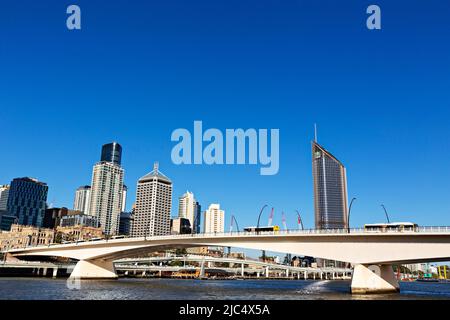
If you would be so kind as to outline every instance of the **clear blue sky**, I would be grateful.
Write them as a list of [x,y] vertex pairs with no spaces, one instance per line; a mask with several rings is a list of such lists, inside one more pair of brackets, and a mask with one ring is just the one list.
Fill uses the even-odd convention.
[[[123,147],[123,162],[126,183],[129,187],[128,209],[134,200],[137,179],[151,170],[154,161],[160,161],[160,170],[174,181],[174,198],[172,214],[176,214],[178,197],[187,190],[192,191],[205,209],[210,203],[219,202],[226,211],[227,230],[231,214],[235,214],[241,227],[255,224],[259,210],[266,203],[276,208],[274,222],[281,225],[281,210],[285,211],[289,228],[297,228],[295,209],[301,210],[306,227],[314,227],[310,144],[314,123],[318,124],[320,142],[347,166],[349,198],[356,197],[351,219],[352,227],[385,220],[380,203],[385,203],[393,220],[417,222],[422,225],[450,225],[450,146],[449,142],[450,90],[450,4],[446,1],[315,1],[170,0],[164,1],[39,1],[4,1],[0,5],[0,185],[16,177],[27,176],[35,177],[49,184],[48,202],[58,206],[72,206],[75,188],[90,183],[92,167],[99,159],[101,145],[116,139]],[[171,163],[171,132],[178,127],[192,129],[194,120],[202,120],[206,128],[280,128],[280,170],[277,176],[260,176],[257,166],[176,166]],[[82,9],[82,31],[68,31],[65,25],[66,7],[74,2]],[[367,5],[377,3],[382,8],[382,31],[368,31],[365,26]],[[269,209],[262,220],[267,221]]]

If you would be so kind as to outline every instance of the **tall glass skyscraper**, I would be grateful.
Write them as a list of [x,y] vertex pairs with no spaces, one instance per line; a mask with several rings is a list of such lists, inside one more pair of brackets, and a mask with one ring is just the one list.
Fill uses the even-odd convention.
[[326,150],[315,141],[312,141],[312,160],[314,187],[315,226],[316,229],[339,229],[348,227],[348,211],[347,207],[348,203],[347,187],[346,170],[343,164],[329,152]]
[[122,212],[124,171],[120,164],[122,148],[118,143],[114,142],[102,146],[102,153],[101,160],[93,168],[89,206],[89,214],[98,218],[102,229],[103,233],[107,235],[114,235],[118,234],[119,230],[120,213]]
[[18,218],[16,223],[23,225],[30,225],[40,227],[42,226],[44,216],[46,208],[46,204],[48,189],[48,185],[33,178],[23,177],[25,178],[16,178],[11,182],[7,206],[8,213]]
[[104,145],[102,147],[101,157],[101,161],[108,162],[121,166],[121,162],[122,148],[120,144],[116,142],[112,142]]

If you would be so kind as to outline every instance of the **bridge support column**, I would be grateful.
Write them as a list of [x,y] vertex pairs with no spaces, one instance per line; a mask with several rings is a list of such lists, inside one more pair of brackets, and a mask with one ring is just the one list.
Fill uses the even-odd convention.
[[245,274],[244,273],[244,264],[241,264],[241,275],[243,278]]
[[351,285],[351,292],[354,294],[365,294],[388,293],[394,293],[400,291],[398,282],[395,276],[391,265],[374,265],[368,266],[359,264],[354,266]]
[[53,268],[53,270],[52,277],[55,278],[57,277],[58,272],[58,268]]
[[76,265],[70,276],[71,279],[117,279],[118,277],[115,271],[113,261],[93,260],[80,260]]

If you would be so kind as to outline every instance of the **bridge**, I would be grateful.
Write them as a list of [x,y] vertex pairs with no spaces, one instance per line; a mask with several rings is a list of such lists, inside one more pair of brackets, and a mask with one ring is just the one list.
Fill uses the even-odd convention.
[[176,248],[184,248],[208,246],[233,247],[289,253],[302,256],[312,256],[317,258],[347,262],[353,265],[351,289],[352,293],[370,293],[399,292],[399,285],[392,269],[392,264],[450,261],[450,227],[420,227],[412,231],[367,231],[363,229],[303,230],[292,230],[268,232],[244,232],[161,236],[148,238],[130,238],[73,243],[62,245],[41,246],[10,250],[7,255],[22,259],[41,256],[70,258],[78,261],[70,277],[77,279],[117,278],[113,261],[124,258],[137,257],[152,252]]
[[[227,257],[215,257],[195,255],[179,256],[170,255],[163,257],[137,258],[127,259],[123,259],[115,261],[115,269],[121,271],[142,272],[143,276],[148,271],[158,271],[163,270],[159,264],[163,262],[170,262],[177,261],[187,263],[194,262],[200,265],[200,269],[204,270],[206,264],[209,269],[216,263],[224,263],[231,264],[239,267],[227,268],[220,267],[219,269],[228,271],[232,273],[240,273],[240,277],[244,277],[245,273],[250,273],[257,274],[258,279],[263,274],[267,279],[269,276],[269,270],[280,271],[284,273],[286,278],[292,277],[296,276],[297,279],[348,279],[352,271],[351,269],[330,267],[321,268],[305,267],[299,267],[256,260],[242,259]],[[175,270],[183,269],[186,267],[171,267]],[[164,271],[174,271],[166,267]]]

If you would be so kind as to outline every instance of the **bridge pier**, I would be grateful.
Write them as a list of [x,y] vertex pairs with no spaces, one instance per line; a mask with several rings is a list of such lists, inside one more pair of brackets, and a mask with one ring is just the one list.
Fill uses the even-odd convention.
[[364,265],[358,264],[354,266],[351,285],[351,292],[354,294],[365,294],[388,293],[396,293],[400,291],[398,281],[395,277],[393,270],[392,265]]
[[70,276],[71,279],[117,279],[118,277],[115,271],[113,261],[103,260],[80,260],[76,265]]

